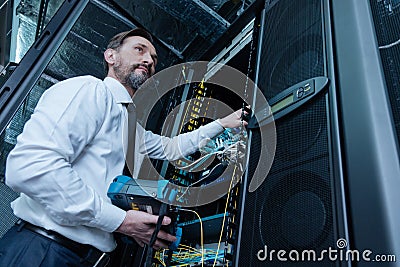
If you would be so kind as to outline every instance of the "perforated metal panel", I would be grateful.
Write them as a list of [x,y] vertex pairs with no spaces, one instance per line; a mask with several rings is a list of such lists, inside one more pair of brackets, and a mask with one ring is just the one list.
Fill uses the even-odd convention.
[[0,237],[2,237],[7,231],[15,222],[17,219],[15,215],[14,215],[10,206],[10,204],[18,195],[3,183],[1,181],[0,183],[0,212],[1,216],[0,225]]
[[261,49],[260,76],[258,85],[268,99],[269,100],[285,89],[297,83],[313,77],[324,75],[324,60],[322,34],[321,1],[317,0],[298,0],[294,1],[286,0],[273,1],[267,8],[263,41]]
[[[240,266],[250,259],[245,255],[250,255],[251,266],[263,266],[256,256],[257,252],[267,246],[269,250],[278,250],[283,249],[289,251],[295,248],[299,251],[312,249],[319,251],[335,245],[335,235],[333,225],[333,209],[334,205],[332,201],[333,187],[333,178],[331,174],[328,138],[327,102],[326,94],[322,94],[313,100],[295,111],[295,112],[276,121],[277,135],[277,147],[275,159],[271,169],[262,186],[252,193],[247,193],[243,220],[242,240],[240,251]],[[253,133],[249,171],[251,176],[257,163],[260,150],[260,136],[258,132]],[[280,262],[276,260],[267,262],[272,266],[291,266],[289,262]],[[306,262],[303,266],[321,266],[322,262]],[[334,263],[324,262],[325,266],[335,266]]]
[[[290,111],[280,110],[280,114],[275,121],[277,134],[277,144],[273,165],[262,185],[254,192],[245,192],[245,198],[241,233],[237,266],[337,266],[341,264],[337,261],[330,261],[327,257],[319,261],[315,260],[302,261],[290,260],[288,255],[291,250],[297,250],[301,254],[303,250],[314,250],[318,258],[320,252],[331,247],[336,248],[336,241],[339,237],[337,224],[337,213],[341,213],[344,207],[336,200],[337,185],[332,167],[333,159],[330,116],[332,105],[329,86],[318,94],[314,94],[309,101]],[[277,96],[293,85],[311,78],[327,75],[324,28],[323,1],[317,0],[280,1],[267,1],[263,34],[261,41],[258,85],[272,106]],[[260,153],[265,153],[259,131],[255,130],[252,135],[248,173],[248,180],[250,181],[259,158]],[[272,258],[269,253],[266,260],[262,261],[257,258],[257,253],[266,247],[269,252],[276,251]],[[287,261],[280,261],[275,253],[285,249]]]
[[388,1],[370,0],[371,7],[380,54],[382,62],[383,70],[386,82],[387,90],[392,110],[398,141],[400,144],[400,66],[400,1]]

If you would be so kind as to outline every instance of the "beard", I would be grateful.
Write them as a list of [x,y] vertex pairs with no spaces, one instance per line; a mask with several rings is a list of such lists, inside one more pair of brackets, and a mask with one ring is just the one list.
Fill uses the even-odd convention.
[[134,70],[140,66],[145,66],[147,69],[147,66],[143,64],[136,64],[130,67],[124,67],[120,65],[115,65],[113,66],[114,72],[116,76],[124,86],[128,86],[135,90],[135,91],[139,89],[139,88],[149,77],[149,72],[145,73],[145,72],[136,73]]

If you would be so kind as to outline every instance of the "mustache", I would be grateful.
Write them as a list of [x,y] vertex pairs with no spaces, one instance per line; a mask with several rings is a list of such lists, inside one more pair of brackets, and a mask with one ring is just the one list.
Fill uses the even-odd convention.
[[147,71],[147,75],[149,76],[151,75],[151,71],[149,65],[142,63],[138,64],[133,65],[131,70],[134,71],[136,68],[141,67],[145,67]]

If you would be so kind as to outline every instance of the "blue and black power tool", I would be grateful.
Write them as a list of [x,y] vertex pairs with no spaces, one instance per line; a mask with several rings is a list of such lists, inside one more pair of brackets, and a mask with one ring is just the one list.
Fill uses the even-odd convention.
[[167,189],[168,181],[166,180],[155,181],[151,180],[139,180],[126,176],[121,175],[116,177],[110,185],[107,194],[113,204],[125,210],[133,209],[134,210],[142,211],[162,217],[166,215],[170,217],[172,221],[170,225],[166,226],[157,225],[156,229],[157,233],[160,228],[176,236],[177,240],[168,247],[172,250],[175,250],[179,245],[182,234],[182,228],[178,227],[176,222],[177,212],[177,208],[160,201],[174,197],[176,196]]

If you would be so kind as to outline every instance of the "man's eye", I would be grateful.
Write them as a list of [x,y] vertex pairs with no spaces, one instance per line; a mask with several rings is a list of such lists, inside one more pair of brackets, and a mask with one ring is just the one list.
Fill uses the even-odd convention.
[[141,47],[135,47],[135,48],[138,52],[142,52],[143,50],[143,48]]

